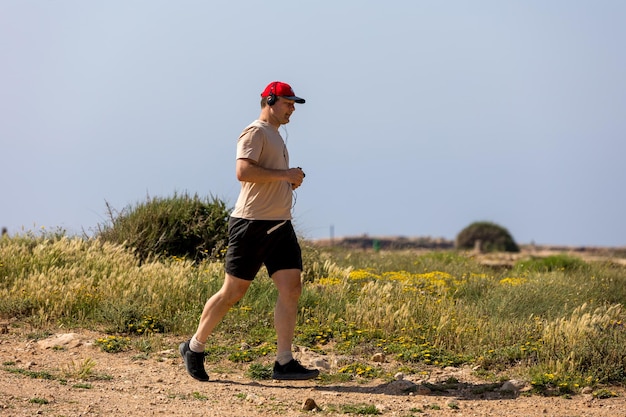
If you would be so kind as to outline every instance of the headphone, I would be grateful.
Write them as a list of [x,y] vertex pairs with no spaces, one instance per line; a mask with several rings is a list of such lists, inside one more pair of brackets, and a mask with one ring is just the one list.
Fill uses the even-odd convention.
[[275,94],[275,89],[277,82],[274,82],[270,88],[270,92],[268,97],[267,100],[267,105],[269,106],[273,106],[276,102],[278,98],[277,97]]

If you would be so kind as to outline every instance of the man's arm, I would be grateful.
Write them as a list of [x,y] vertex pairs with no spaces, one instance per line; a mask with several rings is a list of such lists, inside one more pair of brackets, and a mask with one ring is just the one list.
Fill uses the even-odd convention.
[[270,169],[259,166],[255,161],[248,159],[237,159],[236,166],[236,176],[239,181],[258,183],[262,183],[278,181],[286,181],[290,183],[293,189],[298,188],[302,183],[304,176],[303,171],[299,168],[290,168],[285,170],[277,169]]

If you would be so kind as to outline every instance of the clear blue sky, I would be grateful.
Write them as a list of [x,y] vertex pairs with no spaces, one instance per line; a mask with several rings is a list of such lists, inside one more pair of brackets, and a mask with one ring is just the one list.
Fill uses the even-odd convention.
[[12,232],[62,227],[72,233],[88,232],[106,220],[106,201],[118,210],[144,200],[148,196],[171,196],[175,191],[217,196],[233,206],[240,188],[234,174],[235,142],[241,130],[259,115],[259,93],[273,80],[287,81],[307,103],[298,106],[285,133],[293,166],[302,166],[308,176],[298,192],[293,214],[298,231],[307,238],[327,238],[333,225],[335,237],[360,235],[453,237],[471,222],[487,219],[507,228],[518,243],[626,247],[626,2],[622,0],[400,1],[183,1],[145,0],[95,2],[77,1],[0,0],[0,224]]

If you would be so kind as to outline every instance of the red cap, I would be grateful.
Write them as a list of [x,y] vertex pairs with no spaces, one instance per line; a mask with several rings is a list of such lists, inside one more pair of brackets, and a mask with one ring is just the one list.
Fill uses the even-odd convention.
[[267,85],[260,97],[267,97],[273,94],[274,95],[279,97],[283,97],[294,101],[301,104],[305,103],[305,99],[296,96],[293,90],[289,84],[279,81],[275,81]]

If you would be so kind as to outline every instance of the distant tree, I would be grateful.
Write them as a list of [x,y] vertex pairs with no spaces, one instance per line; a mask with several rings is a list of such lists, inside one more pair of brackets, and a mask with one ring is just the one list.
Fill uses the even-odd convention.
[[481,221],[483,222],[474,222],[465,228],[457,235],[455,243],[456,248],[461,249],[473,249],[478,245],[483,252],[519,252],[519,248],[508,230],[503,227],[491,222]]

